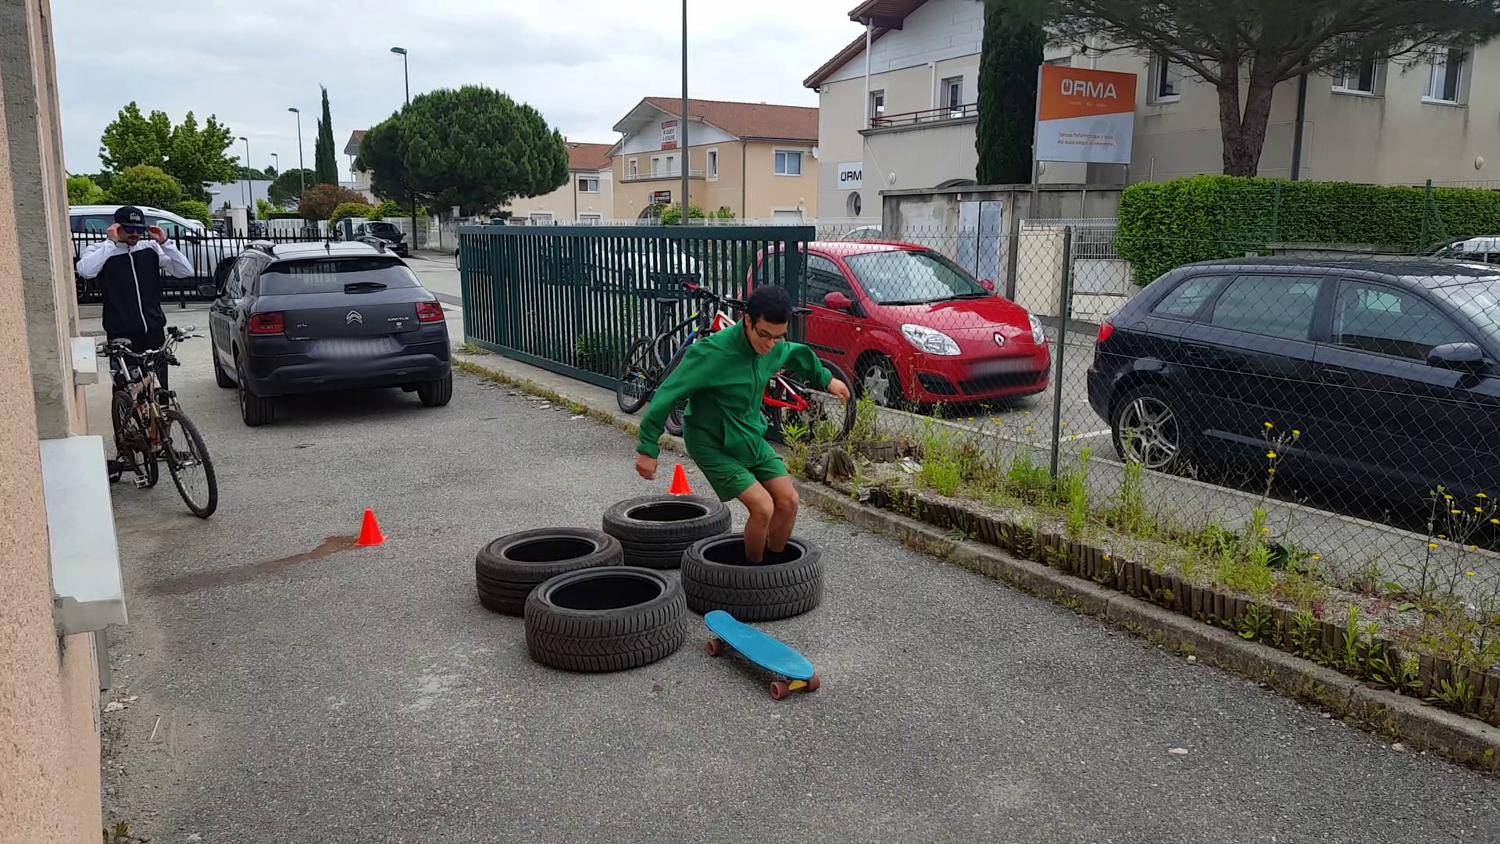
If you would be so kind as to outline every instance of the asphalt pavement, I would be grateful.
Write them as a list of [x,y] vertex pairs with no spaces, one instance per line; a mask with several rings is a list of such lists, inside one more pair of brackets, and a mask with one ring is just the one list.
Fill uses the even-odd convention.
[[[460,376],[452,405],[430,410],[400,391],[315,397],[286,402],[273,426],[251,429],[239,423],[233,393],[214,386],[205,340],[183,345],[171,382],[206,438],[221,478],[221,510],[207,522],[189,516],[166,478],[154,489],[113,488],[131,624],[112,632],[117,710],[103,714],[106,815],[154,844],[305,842],[731,842],[779,839],[850,842],[989,842],[1067,844],[1302,842],[1364,844],[1500,840],[1500,782],[1390,745],[1268,692],[879,537],[808,511],[796,531],[824,549],[826,602],[807,616],[764,625],[813,659],[825,681],[819,693],[771,701],[763,678],[733,658],[710,659],[700,622],[684,648],[655,666],[605,676],[557,673],[527,658],[521,621],[484,611],[474,593],[473,555],[492,538],[528,527],[595,526],[614,501],[666,489],[673,454],[667,453],[661,481],[650,485],[633,474],[633,444],[625,434],[474,377]],[[311,555],[331,537],[353,536],[365,508],[374,508],[388,541],[381,547]],[[92,430],[108,431],[106,397],[97,386],[89,394]]]

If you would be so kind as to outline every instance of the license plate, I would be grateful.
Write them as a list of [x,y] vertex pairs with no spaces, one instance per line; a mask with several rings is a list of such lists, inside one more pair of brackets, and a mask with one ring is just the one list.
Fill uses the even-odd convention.
[[399,345],[394,339],[387,337],[377,338],[345,338],[317,340],[310,353],[314,357],[329,359],[357,359],[389,354],[400,349]]
[[1033,372],[1039,369],[1034,358],[1028,356],[993,360],[977,363],[971,366],[972,376],[979,377],[1020,372]]

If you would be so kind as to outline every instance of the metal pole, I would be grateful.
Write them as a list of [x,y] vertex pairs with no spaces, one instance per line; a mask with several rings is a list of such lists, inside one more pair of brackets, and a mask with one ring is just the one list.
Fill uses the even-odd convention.
[[[417,209],[414,188],[409,185],[409,200],[411,204],[412,222],[411,230],[412,238],[408,249],[413,251],[417,249],[418,244],[417,225]],[[403,50],[403,72],[405,88],[405,101],[408,108],[410,104],[409,69],[409,63],[408,54]]]
[[[303,148],[302,135],[300,125],[300,110],[296,108],[288,109],[297,115],[298,149],[299,175],[299,180],[301,193],[305,194],[306,189],[305,178],[305,162],[303,156]],[[299,196],[299,206],[300,204],[300,194]]]
[[1052,428],[1052,444],[1050,464],[1050,476],[1055,480],[1059,477],[1061,430],[1061,412],[1063,397],[1065,352],[1067,345],[1070,318],[1072,291],[1072,251],[1073,227],[1064,227],[1062,279],[1060,301],[1060,325],[1057,345]]
[[682,149],[681,200],[681,225],[689,225],[689,176],[690,154],[688,134],[689,101],[688,88],[688,35],[687,0],[683,0],[682,7],[682,92],[681,117],[679,129],[680,144]]
[[[252,215],[254,203],[253,184],[253,177],[246,178],[247,186],[247,192],[248,198],[246,203],[247,233],[249,229],[249,223]],[[245,141],[246,149],[246,169],[250,169],[251,165],[250,161],[251,157],[250,148],[248,138],[242,137],[241,140]]]

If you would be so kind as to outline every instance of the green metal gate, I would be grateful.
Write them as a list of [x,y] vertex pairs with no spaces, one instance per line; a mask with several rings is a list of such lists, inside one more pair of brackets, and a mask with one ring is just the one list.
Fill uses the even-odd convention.
[[[784,286],[795,303],[802,303],[805,274],[805,245],[816,237],[812,226],[730,227],[542,227],[498,225],[461,227],[458,231],[466,340],[480,347],[534,365],[613,389],[630,342],[687,318],[699,301],[688,297],[682,282],[689,281],[721,295],[743,299],[754,272],[754,283]],[[793,320],[792,338],[801,336],[799,321]]]

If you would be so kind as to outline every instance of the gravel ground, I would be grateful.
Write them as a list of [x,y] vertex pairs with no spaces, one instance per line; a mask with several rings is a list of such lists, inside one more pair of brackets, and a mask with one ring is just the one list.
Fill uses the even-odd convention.
[[[567,675],[538,666],[526,657],[521,621],[485,612],[474,595],[473,555],[485,541],[521,528],[597,524],[611,502],[665,488],[675,454],[664,454],[662,481],[651,486],[633,475],[633,445],[626,435],[471,377],[461,377],[451,406],[428,410],[400,392],[289,401],[275,426],[252,430],[239,424],[232,393],[214,388],[204,340],[185,346],[172,382],[205,434],[221,475],[221,511],[206,523],[188,515],[168,481],[148,492],[118,484],[114,495],[132,622],[112,635],[117,698],[135,699],[105,716],[106,812],[155,844],[167,842],[721,842],[777,838],[870,842],[1360,842],[1500,841],[1500,782],[1392,747],[1241,680],[1188,662],[1064,610],[816,514],[804,514],[797,533],[822,545],[827,567],[826,603],[812,614],[765,626],[809,655],[825,678],[821,692],[772,702],[762,677],[735,659],[711,661],[701,624],[677,654],[645,669],[610,675]],[[300,562],[282,562],[357,531],[363,508],[374,507],[389,542]],[[109,430],[103,394],[90,394],[94,430]]]

